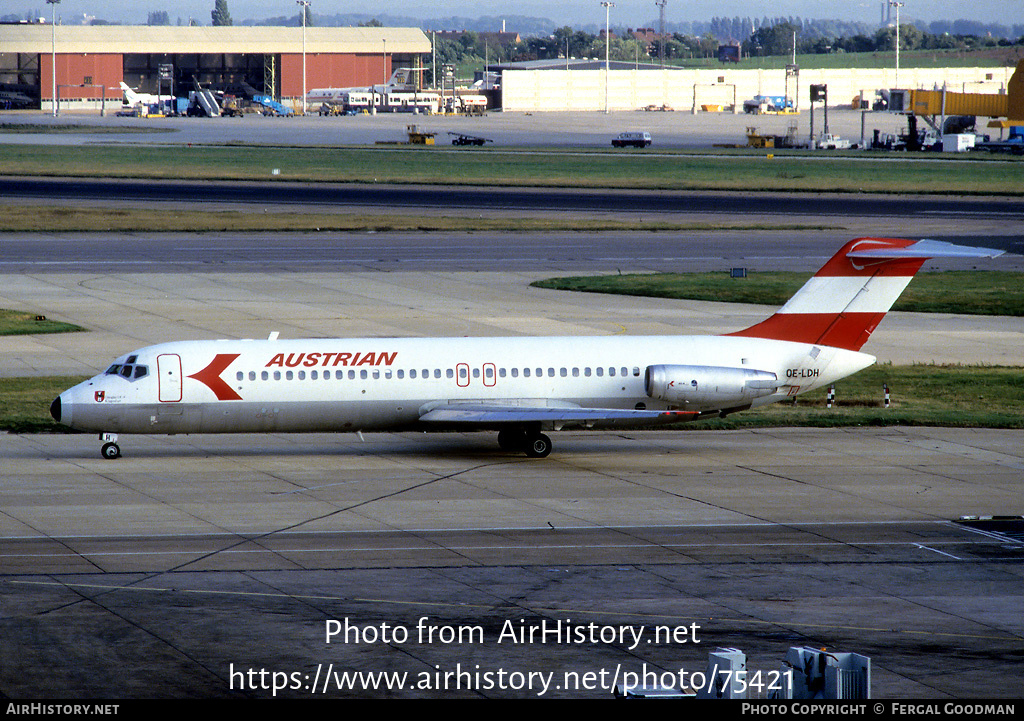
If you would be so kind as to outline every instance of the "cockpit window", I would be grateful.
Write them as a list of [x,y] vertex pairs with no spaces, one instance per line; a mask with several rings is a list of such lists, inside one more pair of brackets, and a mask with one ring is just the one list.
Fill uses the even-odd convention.
[[105,371],[105,375],[116,375],[125,378],[126,380],[133,381],[148,375],[148,366],[144,365],[135,365],[131,364],[137,359],[137,356],[129,356],[129,363],[121,364],[113,364]]

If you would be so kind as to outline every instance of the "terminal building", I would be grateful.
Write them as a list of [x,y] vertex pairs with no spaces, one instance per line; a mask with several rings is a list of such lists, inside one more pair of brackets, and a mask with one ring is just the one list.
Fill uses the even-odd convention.
[[306,68],[306,88],[365,86],[387,82],[394,67],[421,67],[423,57],[432,52],[429,38],[418,28],[346,27],[295,27],[238,26],[218,27],[133,26],[82,26],[17,23],[0,25],[0,88],[31,99],[33,107],[49,104],[53,96],[53,67],[56,71],[57,96],[65,108],[98,108],[103,100],[120,104],[122,81],[140,93],[186,96],[198,81],[205,88],[228,90],[245,83],[261,93],[286,100],[303,98],[303,56]]

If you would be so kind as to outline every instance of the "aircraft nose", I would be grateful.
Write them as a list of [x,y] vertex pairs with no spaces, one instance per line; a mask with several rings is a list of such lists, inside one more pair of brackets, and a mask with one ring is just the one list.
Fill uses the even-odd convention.
[[70,427],[72,420],[72,410],[73,404],[64,398],[65,394],[61,394],[52,401],[49,410],[50,414],[56,422],[61,423]]

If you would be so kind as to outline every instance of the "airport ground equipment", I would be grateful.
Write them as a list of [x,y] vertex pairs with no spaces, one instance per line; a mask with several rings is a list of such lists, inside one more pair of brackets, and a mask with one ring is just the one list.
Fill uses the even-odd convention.
[[197,80],[193,78],[195,89],[191,95],[191,99],[193,103],[189,108],[188,115],[205,115],[209,117],[217,117],[221,114],[219,104],[213,92],[208,89],[203,89]]
[[745,653],[737,648],[720,648],[709,653],[707,667],[703,673],[691,674],[682,688],[679,680],[648,672],[644,674],[644,684],[633,686],[617,683],[613,690],[614,697],[628,699],[744,699],[781,700],[846,700],[871,698],[871,658],[857,654],[804,647],[790,647],[778,671],[753,670],[748,668]]
[[265,95],[254,95],[251,102],[265,107],[264,114],[271,115],[290,116],[295,114],[293,109],[276,101],[272,97]]
[[787,653],[786,659],[781,669],[783,675],[788,675],[792,680],[788,695],[781,695],[774,698],[797,699],[864,699],[871,698],[870,658],[854,653],[834,653],[821,649],[802,647],[791,647]]
[[746,114],[796,114],[793,101],[792,99],[784,95],[758,95],[753,98],[743,102],[743,109]]
[[452,145],[460,146],[471,145],[482,146],[488,142],[494,142],[491,139],[448,131],[448,135],[453,136]]

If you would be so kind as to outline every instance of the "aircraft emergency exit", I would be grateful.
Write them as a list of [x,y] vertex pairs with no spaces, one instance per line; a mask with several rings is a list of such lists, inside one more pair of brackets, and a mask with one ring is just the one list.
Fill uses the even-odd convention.
[[547,457],[553,445],[544,431],[575,427],[597,428],[665,424],[727,414],[771,403],[825,386],[870,366],[876,358],[859,350],[928,257],[996,257],[1001,251],[963,247],[930,240],[861,238],[849,242],[773,316],[749,328],[723,336],[284,339],[169,342],[136,350],[117,358],[106,371],[61,393],[51,404],[51,416],[70,427],[100,433],[104,458],[119,458],[118,434],[234,433],[460,429],[497,429],[499,446],[535,457]]

